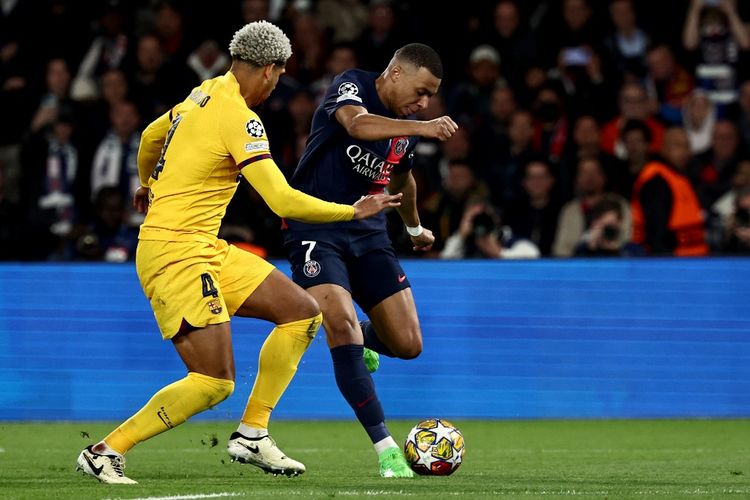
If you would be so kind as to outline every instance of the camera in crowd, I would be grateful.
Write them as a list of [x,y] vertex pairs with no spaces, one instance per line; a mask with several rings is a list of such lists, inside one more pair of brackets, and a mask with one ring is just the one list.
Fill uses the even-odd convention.
[[491,214],[486,212],[482,212],[476,216],[473,220],[473,232],[474,236],[481,237],[486,236],[490,234],[497,229],[496,223]]

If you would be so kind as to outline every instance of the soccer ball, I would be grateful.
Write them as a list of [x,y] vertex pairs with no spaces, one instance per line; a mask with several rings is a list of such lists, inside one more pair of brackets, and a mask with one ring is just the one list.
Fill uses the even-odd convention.
[[446,420],[436,418],[419,422],[409,433],[404,446],[405,458],[415,472],[422,475],[450,475],[461,465],[465,451],[465,443],[462,433],[451,423]]

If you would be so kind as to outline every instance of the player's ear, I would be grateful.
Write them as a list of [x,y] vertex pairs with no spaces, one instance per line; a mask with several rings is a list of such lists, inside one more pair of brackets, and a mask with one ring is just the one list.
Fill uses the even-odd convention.
[[271,63],[263,67],[263,71],[264,79],[267,80],[271,80],[275,64]]
[[391,67],[389,72],[389,76],[390,78],[394,83],[400,79],[403,73],[403,69],[400,65],[396,64]]

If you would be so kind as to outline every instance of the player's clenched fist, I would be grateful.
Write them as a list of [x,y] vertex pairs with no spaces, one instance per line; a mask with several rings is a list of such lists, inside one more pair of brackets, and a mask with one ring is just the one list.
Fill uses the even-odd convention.
[[444,141],[448,139],[455,133],[459,126],[448,116],[441,116],[441,117],[431,120],[423,122],[425,129],[425,133],[422,134],[423,137],[431,138],[435,138],[441,141]]
[[401,204],[402,193],[391,195],[384,193],[379,194],[363,196],[354,204],[355,212],[354,219],[363,219],[375,215],[383,210],[387,208],[400,206]]

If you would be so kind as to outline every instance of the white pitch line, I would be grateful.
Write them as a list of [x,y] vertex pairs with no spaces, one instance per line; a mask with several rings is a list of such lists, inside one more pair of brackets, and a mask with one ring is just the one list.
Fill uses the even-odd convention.
[[[128,499],[126,500],[183,500],[204,499],[211,498],[230,497],[245,496],[240,493],[223,492],[221,493],[198,494],[182,495],[171,496],[151,497],[144,497]],[[117,499],[104,499],[107,500],[119,500]]]

